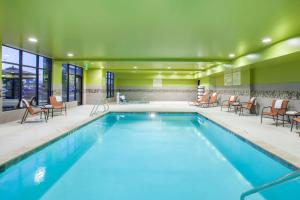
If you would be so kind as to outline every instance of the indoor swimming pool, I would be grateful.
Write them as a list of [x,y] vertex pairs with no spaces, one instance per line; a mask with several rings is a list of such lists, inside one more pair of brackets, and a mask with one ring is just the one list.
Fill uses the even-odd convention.
[[[0,200],[27,199],[40,199],[59,200],[72,199],[147,200],[180,200],[184,199],[191,200],[238,200],[243,192],[292,172],[295,168],[287,163],[265,152],[208,119],[196,113],[109,113],[70,133],[58,140],[33,153],[0,173]],[[265,191],[248,197],[247,199],[290,200],[300,199],[300,180],[288,182]]]

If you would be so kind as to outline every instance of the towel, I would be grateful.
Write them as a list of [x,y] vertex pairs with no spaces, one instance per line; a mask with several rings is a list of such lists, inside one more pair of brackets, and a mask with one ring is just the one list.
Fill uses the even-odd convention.
[[252,97],[250,100],[250,102],[254,105],[256,105],[256,97]]
[[62,97],[60,96],[55,96],[57,101],[60,102],[62,102]]
[[281,109],[282,107],[283,100],[276,100],[275,104],[274,108],[275,106],[275,109]]

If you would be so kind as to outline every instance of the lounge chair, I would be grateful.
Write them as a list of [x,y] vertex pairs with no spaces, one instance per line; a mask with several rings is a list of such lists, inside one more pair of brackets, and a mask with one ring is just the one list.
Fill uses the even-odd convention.
[[241,106],[239,108],[240,112],[239,115],[244,114],[244,110],[248,110],[249,112],[250,114],[253,109],[255,112],[256,115],[257,113],[255,106],[256,108],[256,97],[252,97],[248,102],[241,102]]
[[210,107],[210,105],[214,105],[214,104],[218,105],[218,94],[217,93],[213,93],[210,97],[208,102],[204,102],[203,101],[202,106],[206,106],[205,105],[208,107]]
[[209,94],[210,93],[206,92],[202,95],[204,96],[202,96],[198,99],[196,100],[198,101],[192,102],[191,106],[192,105],[199,106],[205,103],[208,103],[209,101]]
[[[263,107],[262,109],[261,116],[261,123],[264,116],[267,116],[264,118],[268,118],[272,117],[275,122],[276,119],[276,127],[278,124],[278,120],[279,116],[282,116],[283,125],[284,127],[285,113],[286,113],[289,101],[286,99],[282,100],[273,100],[272,102],[272,106]],[[269,111],[265,112],[263,111],[268,108],[269,108]]]
[[26,109],[21,121],[21,125],[22,124],[26,121],[28,114],[33,115],[35,115],[40,114],[40,118],[42,118],[42,114],[44,114],[45,120],[45,122],[47,122],[48,116],[48,111],[42,108],[35,108],[32,106],[33,100],[33,98],[30,102],[30,104],[26,99],[22,99],[22,103],[24,104]]
[[[293,118],[292,120],[291,129],[292,132],[293,128],[295,122],[296,124],[296,129],[298,125],[299,122],[300,124],[300,117],[296,117],[298,118]],[[300,136],[300,135],[299,134],[299,136]]]
[[50,105],[52,106],[52,118],[53,116],[53,110],[60,110],[61,114],[64,109],[65,115],[67,115],[67,111],[66,104],[61,102],[59,102],[57,101],[57,97],[55,96],[51,96],[49,97],[50,101]]
[[231,97],[227,100],[224,100],[221,105],[221,110],[225,107],[226,108],[227,106],[229,112],[229,110],[230,110],[232,105],[237,102],[238,96],[232,95],[234,96],[229,96]]

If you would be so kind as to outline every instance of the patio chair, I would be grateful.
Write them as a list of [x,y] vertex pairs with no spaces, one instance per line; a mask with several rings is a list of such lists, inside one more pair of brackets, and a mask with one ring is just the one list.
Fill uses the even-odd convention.
[[52,106],[52,118],[53,116],[53,110],[60,110],[61,114],[63,111],[64,110],[66,116],[67,114],[67,109],[66,104],[62,102],[58,102],[57,99],[57,97],[55,96],[51,96],[49,97],[50,101],[50,105]]
[[[291,130],[291,132],[292,132],[294,124],[295,122],[296,124],[296,130],[298,127],[298,123],[300,123],[300,117],[299,117],[292,119]],[[300,136],[300,135],[299,134],[299,136]]]
[[206,92],[201,97],[196,100],[198,101],[192,102],[192,105],[198,106],[203,104],[204,103],[208,103],[209,101],[209,94],[210,93]]
[[224,100],[221,105],[221,110],[225,107],[226,108],[227,107],[229,112],[229,110],[230,110],[232,105],[237,102],[238,96],[232,95],[228,100]]
[[28,114],[33,115],[35,115],[40,114],[40,118],[42,118],[42,114],[44,114],[45,120],[46,123],[47,121],[48,115],[48,111],[42,108],[34,108],[32,105],[32,104],[34,100],[33,97],[30,102],[30,103],[25,99],[23,99],[21,100],[23,104],[24,104],[26,109],[23,116],[21,120],[21,124],[23,124],[26,120],[28,116]]
[[[275,121],[276,119],[276,125],[277,127],[278,123],[279,116],[282,116],[283,125],[284,127],[285,113],[286,113],[289,101],[290,100],[285,99],[283,100],[273,100],[272,102],[272,106],[267,106],[262,108],[261,117],[261,124],[262,122],[263,117],[268,118],[272,117],[271,118]],[[263,111],[268,108],[269,108],[269,111],[265,112]]]
[[239,115],[244,114],[244,110],[248,110],[250,114],[252,110],[254,110],[256,115],[257,115],[257,112],[255,106],[256,108],[256,97],[252,97],[248,102],[241,102],[241,106],[239,108],[240,112]]
[[202,106],[207,105],[205,106],[210,107],[210,105],[214,105],[214,104],[218,105],[218,94],[217,93],[213,93],[210,97],[208,102],[204,102],[201,104]]

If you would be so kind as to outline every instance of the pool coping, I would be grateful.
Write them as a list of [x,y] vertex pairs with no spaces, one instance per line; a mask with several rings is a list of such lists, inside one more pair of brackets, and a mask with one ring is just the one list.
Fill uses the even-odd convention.
[[229,133],[235,136],[244,142],[268,156],[277,161],[286,167],[292,170],[296,170],[300,169],[300,162],[295,162],[295,158],[287,153],[277,149],[267,144],[260,141],[257,141],[244,137],[245,131],[239,130],[229,125],[219,121],[220,120],[213,119],[206,114],[199,111],[167,111],[169,112],[161,111],[107,111],[109,112],[102,113],[92,118],[89,118],[73,126],[68,130],[61,131],[55,136],[51,138],[46,138],[38,145],[32,149],[28,149],[0,163],[0,173],[3,173],[5,170],[23,160],[38,151],[71,134],[75,131],[99,119],[108,114],[115,113],[148,113],[152,112],[163,113],[193,113],[197,114],[201,116],[225,130]]

